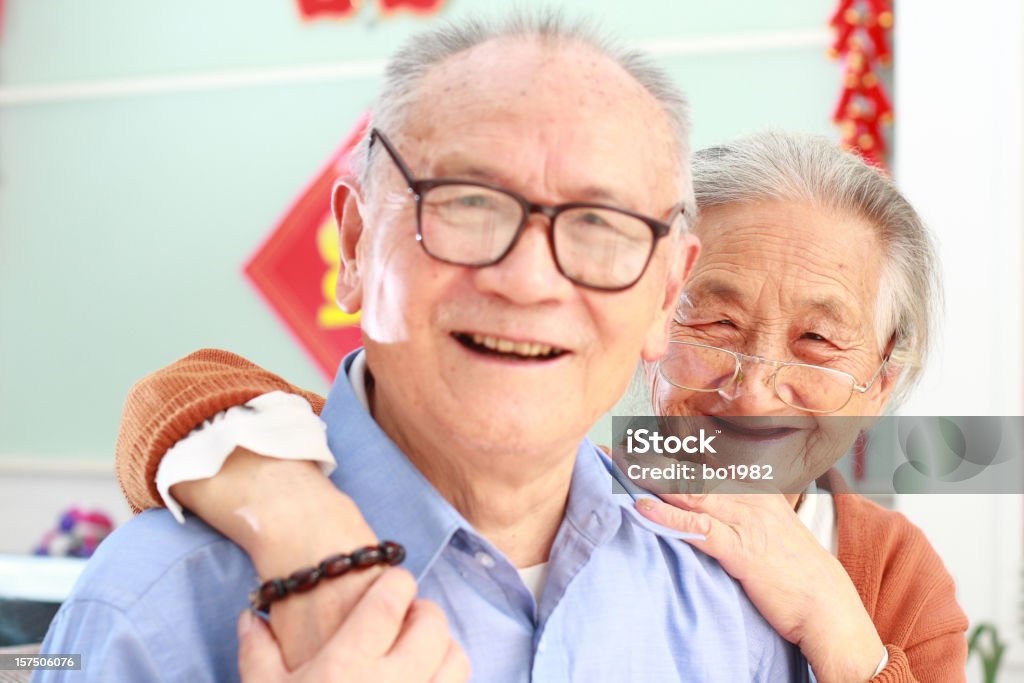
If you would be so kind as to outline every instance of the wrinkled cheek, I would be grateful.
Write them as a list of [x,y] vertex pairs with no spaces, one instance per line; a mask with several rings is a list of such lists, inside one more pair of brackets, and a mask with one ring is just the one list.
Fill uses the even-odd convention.
[[656,375],[652,382],[652,407],[655,415],[668,416],[682,416],[693,415],[699,412],[692,403],[697,395],[693,392],[688,392],[673,386]]

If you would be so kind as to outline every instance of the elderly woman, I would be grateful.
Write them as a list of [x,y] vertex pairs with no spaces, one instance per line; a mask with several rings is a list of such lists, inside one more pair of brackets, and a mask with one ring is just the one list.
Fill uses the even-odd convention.
[[[768,132],[697,153],[694,176],[701,215],[694,228],[703,246],[671,330],[670,352],[658,367],[647,368],[654,409],[660,415],[706,416],[754,441],[765,435],[737,417],[770,415],[817,425],[823,415],[876,416],[914,384],[927,348],[932,302],[936,293],[934,258],[928,235],[917,214],[884,175],[822,139]],[[819,681],[947,681],[964,679],[967,619],[955,601],[955,584],[922,533],[902,516],[849,493],[829,460],[796,472],[793,494],[663,495],[665,502],[643,497],[636,503],[643,515],[660,524],[704,536],[690,543],[716,558],[742,586],[764,617],[803,652]],[[144,508],[180,501],[248,550],[261,575],[278,575],[295,565],[297,554],[313,560],[338,548],[340,539],[355,547],[375,540],[355,509],[309,464],[258,457],[252,451],[280,457],[307,457],[320,433],[316,424],[305,428],[297,446],[280,446],[240,433],[216,451],[196,448],[197,436],[189,436],[160,459],[197,424],[219,412],[278,389],[301,396],[318,412],[324,401],[229,353],[203,350],[147,378],[131,392],[118,445],[119,474],[132,506]],[[324,614],[350,603],[372,577],[368,572],[333,582],[337,587],[277,602],[271,616],[286,655],[294,662],[305,660],[323,639]]]

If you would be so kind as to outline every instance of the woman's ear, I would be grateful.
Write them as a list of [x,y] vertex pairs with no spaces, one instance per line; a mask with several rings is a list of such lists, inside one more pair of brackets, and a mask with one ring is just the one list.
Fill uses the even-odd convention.
[[894,389],[898,385],[902,375],[903,368],[891,360],[897,341],[894,335],[886,345],[883,352],[883,358],[886,359],[874,386],[868,392],[868,400],[873,404],[872,413],[879,416],[884,413]]

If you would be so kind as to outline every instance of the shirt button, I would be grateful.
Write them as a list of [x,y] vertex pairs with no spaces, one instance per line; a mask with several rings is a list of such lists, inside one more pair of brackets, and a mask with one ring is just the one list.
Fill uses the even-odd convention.
[[484,567],[488,569],[495,567],[495,561],[493,557],[487,553],[483,551],[478,551],[475,555],[475,559]]

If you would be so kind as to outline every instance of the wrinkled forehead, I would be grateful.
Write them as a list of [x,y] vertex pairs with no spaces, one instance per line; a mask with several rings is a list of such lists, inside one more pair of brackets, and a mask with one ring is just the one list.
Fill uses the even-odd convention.
[[883,253],[876,229],[864,219],[846,212],[820,208],[800,203],[779,201],[713,207],[702,214],[695,229],[702,242],[702,252],[686,290],[687,297],[696,306],[719,303],[769,315],[812,313],[848,326],[873,325],[883,265]]
[[422,81],[400,134],[416,173],[440,170],[422,168],[446,157],[452,164],[481,165],[483,171],[510,177],[493,178],[527,189],[538,182],[552,192],[566,189],[555,185],[622,186],[635,204],[650,194],[663,194],[676,201],[679,170],[672,131],[666,113],[652,95],[618,64],[590,47],[578,43],[531,38],[500,38],[477,45],[434,66]]

